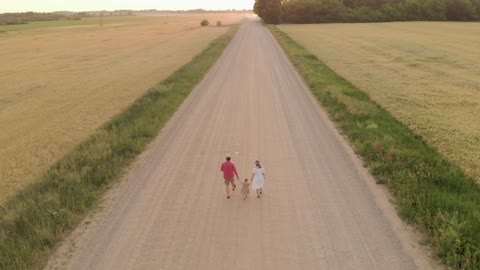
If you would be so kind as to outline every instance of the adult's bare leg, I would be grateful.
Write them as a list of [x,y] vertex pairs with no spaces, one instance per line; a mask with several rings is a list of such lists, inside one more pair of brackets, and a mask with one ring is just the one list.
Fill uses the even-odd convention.
[[229,185],[230,181],[226,180],[225,182],[226,190],[227,198],[231,197],[230,196]]

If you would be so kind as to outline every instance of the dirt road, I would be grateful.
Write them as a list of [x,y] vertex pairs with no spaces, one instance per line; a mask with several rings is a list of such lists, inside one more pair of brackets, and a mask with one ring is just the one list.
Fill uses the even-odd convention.
[[[49,263],[49,268],[72,269],[236,269],[431,269],[429,259],[396,215],[381,186],[377,186],[309,93],[270,33],[260,23],[250,22],[244,25],[220,59],[152,145],[141,157],[123,182],[109,193],[105,208],[88,219],[60,249],[57,256]],[[266,185],[264,197],[258,200],[254,195],[243,201],[237,189],[230,200],[225,197],[223,180],[219,168],[227,152],[232,155],[242,177],[250,177],[255,158],[261,160],[266,170]]]

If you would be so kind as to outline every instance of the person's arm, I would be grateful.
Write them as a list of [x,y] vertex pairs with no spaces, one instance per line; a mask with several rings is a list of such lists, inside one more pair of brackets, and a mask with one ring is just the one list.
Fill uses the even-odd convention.
[[238,181],[239,179],[239,178],[236,168],[236,167],[233,163],[233,170],[237,178]]
[[223,165],[222,163],[220,170],[221,171],[223,171]]

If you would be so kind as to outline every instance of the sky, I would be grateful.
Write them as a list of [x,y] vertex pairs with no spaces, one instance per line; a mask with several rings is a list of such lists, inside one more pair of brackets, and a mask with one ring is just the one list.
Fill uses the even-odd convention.
[[20,12],[31,11],[40,12],[63,11],[83,11],[106,10],[129,9],[138,10],[147,9],[170,10],[200,9],[212,9],[216,10],[221,9],[253,9],[254,0],[166,0],[0,0],[0,13],[11,12]]

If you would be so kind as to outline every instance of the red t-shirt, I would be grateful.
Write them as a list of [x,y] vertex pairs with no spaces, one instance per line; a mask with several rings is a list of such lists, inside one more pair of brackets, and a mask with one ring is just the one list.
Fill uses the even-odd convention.
[[220,170],[222,171],[224,175],[224,179],[233,179],[234,177],[234,175],[236,175],[238,179],[238,175],[236,169],[236,168],[233,162],[229,161],[225,161],[221,166],[221,168]]

